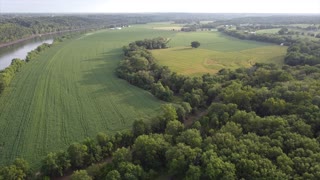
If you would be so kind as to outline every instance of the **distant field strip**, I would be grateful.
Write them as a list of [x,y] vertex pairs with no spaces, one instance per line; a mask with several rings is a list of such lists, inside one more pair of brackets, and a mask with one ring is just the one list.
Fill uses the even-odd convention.
[[256,33],[261,34],[267,33],[268,34],[278,34],[278,33],[281,28],[274,28],[270,29],[264,29],[256,31]]
[[169,46],[173,47],[190,46],[191,41],[199,41],[201,44],[200,48],[204,49],[208,49],[210,50],[227,52],[238,51],[254,48],[261,47],[270,46],[274,46],[274,44],[259,42],[255,41],[241,40],[223,34],[219,32],[213,31],[215,32],[210,32],[204,31],[206,32],[183,32],[177,33],[175,37],[170,41]]
[[[172,70],[179,73],[187,75],[200,75],[204,73],[215,73],[224,68],[235,69],[241,67],[249,67],[255,63],[273,63],[282,66],[284,57],[286,53],[286,47],[281,46],[268,43],[264,43],[253,41],[247,41],[229,37],[218,32],[198,32],[186,33],[182,32],[177,34],[171,40],[169,44],[171,48],[160,50],[153,50],[152,52],[159,64],[167,66]],[[199,41],[202,45],[197,49],[192,49],[189,45],[191,41]]]
[[122,57],[121,47],[137,39],[151,38],[161,36],[170,38],[174,36],[174,32],[131,27],[126,29],[111,31],[101,31],[73,40],[69,40],[53,47],[43,53],[35,60],[25,65],[12,82],[11,86],[4,91],[0,98],[0,165],[11,162],[17,157],[22,157],[31,162],[33,166],[38,166],[41,158],[49,152],[65,149],[70,143],[83,140],[87,136],[93,137],[99,132],[113,133],[117,131],[130,128],[134,119],[157,115],[162,103],[149,93],[129,84],[125,81],[118,78],[114,75],[114,71]]

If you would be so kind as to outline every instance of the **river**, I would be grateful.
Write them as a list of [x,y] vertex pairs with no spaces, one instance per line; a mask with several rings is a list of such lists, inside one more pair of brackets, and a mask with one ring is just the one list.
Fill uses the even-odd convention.
[[24,41],[19,43],[4,47],[0,48],[0,70],[2,70],[9,66],[11,63],[12,59],[16,58],[25,59],[27,55],[27,53],[35,49],[40,45],[44,43],[52,44],[54,37],[52,36],[44,36],[42,37],[38,37]]

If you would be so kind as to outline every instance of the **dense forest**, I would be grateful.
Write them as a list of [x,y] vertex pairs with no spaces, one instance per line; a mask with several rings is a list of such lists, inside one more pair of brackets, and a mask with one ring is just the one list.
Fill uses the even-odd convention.
[[79,30],[94,29],[107,27],[112,26],[119,26],[126,25],[129,23],[142,23],[149,22],[144,18],[132,18],[124,16],[97,16],[93,15],[81,16],[52,15],[42,16],[22,16],[24,15],[17,16],[11,15],[13,16],[3,16],[0,20],[0,43],[4,43],[36,35],[68,31]]
[[[37,178],[60,176],[71,169],[76,170],[71,178],[76,179],[82,178],[91,179],[153,179],[160,176],[170,177],[176,179],[320,179],[320,86],[319,82],[320,74],[320,65],[302,65],[293,66],[286,65],[280,68],[272,64],[256,64],[249,68],[242,68],[234,70],[222,69],[215,75],[205,74],[200,77],[188,77],[171,72],[168,67],[163,67],[156,64],[150,50],[160,48],[166,48],[166,38],[159,38],[136,41],[124,47],[124,57],[117,70],[117,75],[131,83],[149,91],[161,100],[173,102],[162,106],[162,114],[153,119],[147,119],[135,120],[131,131],[118,132],[114,135],[99,133],[95,139],[87,138],[83,142],[71,144],[67,150],[48,154],[42,161],[41,174]],[[32,178],[33,174],[25,161],[18,158],[12,165],[0,168],[0,178],[5,179],[10,179],[14,177],[27,178]],[[106,159],[109,163],[102,163]]]
[[320,20],[320,16],[318,15],[278,15],[274,15],[270,15],[261,17],[257,16],[241,17],[224,20],[218,20],[215,24],[223,25],[224,24],[232,24],[236,25],[245,24],[254,24],[273,25],[279,25],[284,26],[282,25],[297,24],[318,24]]
[[[295,29],[300,30],[315,30],[320,29],[319,24],[320,20],[320,16],[298,16],[276,15],[271,14],[267,15],[260,14],[255,15],[251,15],[243,15],[246,17],[226,18],[218,18],[212,19],[207,23],[201,23],[201,21],[196,19],[187,19],[177,20],[174,22],[178,24],[180,23],[185,24],[181,30],[186,32],[207,29],[215,29],[221,27],[235,27],[239,30],[247,30],[252,31],[264,29],[281,28],[285,28],[288,26]],[[273,37],[269,37],[267,42],[274,42],[278,43],[279,38]],[[300,34],[299,31],[290,31],[285,34],[290,35],[295,35]],[[298,24],[309,24],[309,27],[302,27]],[[311,35],[316,36],[316,34],[311,32],[307,33],[311,36]],[[237,34],[238,37],[244,38],[244,35]],[[230,32],[232,36],[235,32]]]

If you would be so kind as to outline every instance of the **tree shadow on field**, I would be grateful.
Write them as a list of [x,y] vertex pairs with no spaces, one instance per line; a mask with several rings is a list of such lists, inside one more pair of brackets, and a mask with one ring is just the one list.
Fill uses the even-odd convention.
[[[126,81],[116,76],[115,72],[121,60],[123,59],[122,51],[119,47],[119,49],[114,49],[110,51],[105,52],[101,54],[96,58],[81,60],[82,66],[92,66],[92,68],[88,68],[88,70],[82,72],[82,80],[79,82],[82,88],[87,92],[89,97],[94,99],[98,99],[108,101],[114,101],[109,103],[115,103],[120,106],[125,103],[127,105],[132,107],[137,110],[141,110],[141,105],[137,103],[143,103],[147,99],[154,98],[155,101],[157,98],[150,96],[149,97],[141,96],[145,93],[150,95],[150,93],[144,90],[134,86],[130,84]],[[148,103],[145,105],[148,106]]]
[[191,47],[183,47],[185,48],[181,48],[172,50],[173,51],[188,51],[194,49]]
[[113,50],[102,53],[93,58],[81,60],[81,66],[86,66],[92,68],[87,68],[87,70],[82,71],[82,79],[80,82],[81,85],[107,85],[109,82],[106,80],[111,78],[107,76],[111,74],[113,75],[119,63],[122,58],[121,49],[113,49]]

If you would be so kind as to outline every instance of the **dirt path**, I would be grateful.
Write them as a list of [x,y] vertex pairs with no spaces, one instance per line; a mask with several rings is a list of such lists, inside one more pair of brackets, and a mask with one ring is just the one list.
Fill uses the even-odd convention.
[[185,127],[190,127],[193,123],[195,121],[201,117],[207,115],[208,111],[206,110],[204,111],[197,112],[196,114],[195,114],[187,118],[184,122]]
[[73,172],[74,171],[68,171],[70,172],[66,172],[63,176],[59,177],[54,177],[50,179],[52,180],[69,180],[70,179]]

